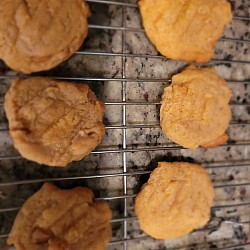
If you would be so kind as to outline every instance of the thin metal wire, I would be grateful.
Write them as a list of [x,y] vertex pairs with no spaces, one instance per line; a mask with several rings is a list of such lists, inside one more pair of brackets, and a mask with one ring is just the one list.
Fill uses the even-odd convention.
[[[109,245],[115,245],[123,243],[124,241],[129,242],[145,240],[154,240],[155,242],[155,239],[154,239],[149,236],[142,236],[140,237],[134,238],[123,240],[119,240],[111,242],[110,243]],[[239,244],[230,246],[223,248],[217,248],[217,250],[234,250],[239,249],[244,250],[240,248],[248,246],[250,246],[250,241],[249,243]]]
[[[122,27],[124,28],[122,31],[122,58],[121,56],[122,64],[122,79],[126,79],[126,58],[124,54],[125,50],[126,50],[125,46],[126,46],[125,42],[126,36],[126,29],[125,31],[126,25],[125,12],[126,8],[124,4],[122,7]],[[127,121],[126,116],[127,118],[126,93],[126,86],[127,82],[122,80],[122,125],[125,126],[127,125]],[[123,150],[127,150],[126,133],[126,129],[122,129],[122,146]],[[127,173],[127,157],[126,152],[122,152],[123,168],[123,173]],[[126,239],[128,235],[128,228],[127,221],[126,219],[123,223],[123,238]],[[127,195],[127,175],[123,175],[123,185],[124,195]],[[124,217],[128,217],[127,199],[126,197],[124,200]],[[124,242],[123,247],[124,245],[124,250],[127,250],[127,242]],[[125,3],[125,0],[123,0],[123,3]]]
[[[101,149],[92,151],[91,154],[105,154],[110,153],[108,154],[121,153],[125,153],[123,152],[129,153],[142,152],[166,150],[174,150],[187,149],[183,147],[176,144],[172,144],[174,145],[167,145],[169,146],[164,145],[160,146],[154,146],[138,147],[134,148],[118,149]],[[232,142],[222,145],[217,146],[220,147],[228,147],[228,146],[232,147],[243,146],[250,146],[250,141],[238,141],[236,142]],[[20,155],[0,155],[0,160],[4,160],[19,159],[24,158]]]
[[[77,54],[86,55],[106,56],[116,56],[120,57],[123,56],[135,58],[141,58],[156,59],[167,60],[171,60],[161,55],[140,54],[124,53],[105,52],[94,52],[86,51],[88,52],[81,51],[83,52],[79,51],[75,53]],[[213,63],[223,63],[227,64],[234,63],[245,64],[249,64],[250,62],[248,61],[233,60],[215,59],[211,59],[210,64]]]
[[9,207],[11,208],[6,208],[0,209],[0,213],[10,212],[14,212],[20,210],[21,207]]
[[[125,125],[106,125],[105,128],[107,130],[115,130],[122,129],[120,130],[127,129],[161,129],[160,124],[129,124]],[[235,120],[237,121],[231,121],[229,124],[229,126],[242,125],[246,126],[250,125],[250,121],[239,121]],[[9,132],[9,129],[5,128],[0,128],[0,133],[5,133]]]
[[[156,55],[138,54],[125,53],[103,52],[80,51],[78,51],[74,53],[80,55],[110,56],[121,57],[138,58],[157,59],[166,60],[170,60],[164,56],[160,55]],[[60,80],[73,80],[77,81],[79,80],[100,81],[111,81],[113,80],[130,81],[130,79],[122,78],[103,78],[83,77],[51,77]],[[239,64],[250,64],[250,61],[233,60],[219,59],[211,59],[210,64],[209,62],[210,65],[225,64],[230,64],[234,63]],[[169,82],[171,80],[167,79],[134,79],[133,81],[149,81],[153,82],[162,81],[160,82],[165,81]],[[6,76],[2,75],[1,77],[0,75],[0,79],[12,79],[16,77],[17,76]],[[249,82],[248,80],[247,83]]]
[[0,234],[0,239],[3,238],[8,238],[9,234]]
[[122,2],[115,1],[103,0],[86,0],[86,2],[98,3],[112,5],[117,5],[129,7],[137,7],[137,4]]
[[[130,124],[125,126],[121,125],[109,125],[105,126],[105,129],[110,129],[108,130],[115,129],[158,129],[160,128],[160,124],[147,124],[149,125],[141,124]],[[250,121],[231,121],[229,125],[244,125],[246,126],[250,125]],[[1,133],[1,128],[0,131]]]
[[[127,102],[123,101],[125,102],[105,102],[105,105],[125,105],[129,106],[130,104],[130,106],[137,105],[135,106],[140,105],[147,105],[145,106],[154,105],[161,105],[161,102],[158,101],[154,102],[156,101],[149,102],[141,101],[135,102],[137,101],[130,102],[132,101]],[[230,103],[230,106],[250,106],[250,103]]]
[[237,187],[244,186],[250,186],[250,182],[246,182],[248,183],[240,183],[228,184],[218,185],[214,185],[214,188],[219,188],[217,189],[222,188]]
[[[117,223],[122,222],[124,223],[130,221],[137,221],[138,219],[138,217],[136,216],[130,216],[132,217],[115,218],[111,220],[111,223]],[[210,227],[197,229],[193,231],[193,233],[209,231],[213,230],[217,230],[219,226],[213,226],[215,227]],[[249,224],[249,221],[242,222],[238,222],[232,221],[228,220],[230,221],[224,221],[224,222],[240,225],[245,225]],[[0,238],[5,238],[9,236],[9,233],[2,233],[1,235],[0,233]],[[21,208],[16,208],[12,210],[8,210],[6,209],[7,212],[12,211],[16,212]],[[111,241],[110,244],[117,244],[117,241]],[[153,239],[151,237],[147,236],[145,236],[149,239]],[[136,237],[135,239],[140,239],[140,237]],[[3,208],[2,211],[0,209],[0,212],[4,212]],[[127,239],[128,238],[124,238],[123,241]],[[126,243],[124,242],[123,242],[124,244]]]
[[[159,101],[147,101],[149,102],[141,101],[125,101],[127,100],[120,102],[104,102],[105,105],[110,106],[123,106],[125,110],[127,108],[124,106],[136,106],[141,105],[145,106],[156,105],[161,105],[161,102]],[[249,107],[250,105],[250,103],[234,103],[232,102],[228,104],[231,106],[244,106]],[[122,80],[122,85],[123,87],[126,86],[126,82],[123,82]],[[1,102],[0,103],[2,105],[5,103]],[[123,124],[123,126],[126,126],[126,124]]]
[[248,203],[237,203],[233,204],[235,203],[230,204],[218,205],[212,207],[212,210],[216,210],[226,208],[236,207],[245,206],[250,206],[250,202],[246,202]]
[[[86,55],[86,52],[87,54],[87,55],[106,56],[116,56],[120,57],[123,56],[135,58],[143,58],[154,59],[169,60],[171,59],[164,57],[166,56],[159,55],[141,54],[122,53],[104,52],[89,52],[79,51],[75,53],[77,54]],[[223,63],[228,64],[234,63],[241,64],[250,64],[250,62],[248,61],[235,60],[217,59],[211,59],[210,63],[209,64]]]
[[[119,31],[136,32],[145,33],[145,30],[142,28],[125,27],[121,26],[113,26],[103,25],[89,24],[88,27],[92,29],[99,29],[114,30]],[[246,39],[234,38],[227,37],[223,37],[218,40],[219,41],[227,41],[231,42],[246,43],[250,43],[250,40]]]
[[[114,223],[122,223],[130,221],[135,222],[133,221],[138,221],[138,217],[136,216],[132,216],[130,217],[114,218],[109,222]],[[215,226],[213,227],[209,226],[211,227],[201,228],[197,229],[192,232],[198,232],[207,231],[216,230],[218,229],[218,225],[216,228]],[[233,220],[228,220],[223,222],[230,223],[236,225],[245,225],[250,223],[250,221],[237,222]],[[20,207],[16,207],[18,208],[8,209],[3,210],[5,209],[0,210],[0,213],[5,212],[16,212],[22,208]],[[1,239],[1,235],[6,236],[4,235],[8,235],[8,233],[5,233],[1,234],[0,237]]]
[[[243,206],[250,206],[250,203],[237,203],[239,204],[222,205],[218,206],[214,206],[213,205],[212,210],[217,209],[236,207]],[[135,216],[130,216],[132,217],[116,218],[111,220],[112,223],[118,222],[131,221],[139,219]],[[131,239],[128,239],[124,238],[124,239],[117,241],[112,241],[108,244],[110,245],[117,244],[121,244],[119,243],[126,244],[123,242]],[[20,209],[20,206],[19,208],[5,209],[1,209],[0,212],[10,212],[14,211],[14,212]],[[143,237],[137,237],[132,240],[152,239],[151,237],[147,236]],[[9,234],[7,233],[3,233],[5,234],[0,234],[0,238],[7,238]],[[199,229],[195,231],[198,231],[211,230],[211,228],[206,228],[208,229]],[[245,224],[249,224],[249,222],[245,222]],[[242,223],[237,223],[239,224],[243,224],[244,222]]]
[[[225,208],[237,207],[244,206],[242,207],[249,206],[250,206],[250,202],[246,203],[236,203],[220,205],[216,205],[211,207],[212,210],[224,209]],[[13,207],[9,208],[6,208],[0,209],[0,213],[9,212],[14,212],[18,211],[21,207]],[[116,222],[116,220],[133,220],[134,218],[138,218],[135,216],[130,217],[120,218],[112,219],[112,222]],[[100,201],[103,198],[99,198]],[[132,198],[134,197],[129,197]]]
[[[123,241],[130,242],[145,240],[151,240],[155,241],[155,239],[154,239],[149,236],[142,236],[138,237],[129,239],[127,239],[112,241],[108,244],[110,245],[124,244],[123,243],[125,242]],[[229,246],[225,248],[217,248],[217,250],[235,250],[241,247],[250,246],[250,243],[245,243],[243,244],[239,244],[231,246]]]
[[249,243],[239,244],[235,245],[222,248],[216,249],[219,250],[238,250],[236,249],[240,250],[243,250],[244,247],[249,246],[250,246],[250,241]]
[[[51,76],[49,77],[56,80],[75,81],[113,81],[118,82],[122,81],[131,82],[137,82],[150,83],[154,82],[163,83],[171,83],[171,80],[162,78],[163,79],[155,78],[130,78],[123,79],[121,78],[111,78],[91,77],[69,77]],[[27,78],[30,76],[23,76],[25,75],[17,76],[10,76],[0,75],[0,80],[12,80],[16,78],[17,77],[22,77]],[[228,83],[237,84],[250,84],[250,81],[248,80],[242,81],[238,80],[230,80],[225,79]],[[0,104],[4,104],[2,103],[0,103]]]
[[[96,200],[103,200],[107,201],[114,200],[122,199],[135,198],[137,196],[137,192],[136,194],[130,194],[122,195],[102,197],[97,197]],[[214,186],[214,188],[218,189],[232,187],[249,186],[250,184],[250,182],[247,183],[246,183],[238,184],[240,183],[234,184],[217,185]]]
[[[124,53],[105,52],[99,52],[83,51],[79,51],[74,53],[77,55],[84,55],[101,56],[105,56],[120,57],[125,56],[123,57],[136,58],[141,58],[154,59],[158,59],[167,61],[171,59],[161,55],[140,54]],[[225,64],[250,64],[250,61],[234,60],[220,59],[212,58],[208,64],[210,65]],[[97,78],[91,78],[86,77],[85,79],[99,79]],[[154,79],[150,80],[154,82]],[[115,78],[111,78],[109,79],[113,79]]]
[[[155,240],[148,236],[141,236],[139,237],[129,239],[125,239],[112,241],[108,244],[111,245],[124,244],[125,242],[129,242],[145,240]],[[250,246],[250,243],[243,243],[245,244],[240,244],[232,246],[230,246],[226,248],[221,248],[217,250],[231,250],[241,247]],[[8,234],[2,234],[1,233],[0,238],[6,238],[10,235]]]
[[[47,182],[52,182],[74,180],[90,179],[107,178],[114,177],[129,176],[133,176],[149,174],[153,171],[148,170],[144,170],[142,171],[135,171],[119,173],[105,174],[92,175],[80,176],[74,176],[55,178],[49,178],[33,179],[16,181],[4,182],[0,183],[0,187],[4,187],[8,186],[17,185],[31,184]],[[224,165],[211,165],[211,166],[206,163],[200,163],[208,169],[228,168],[239,167],[237,168],[246,167],[250,167],[250,162],[245,164],[240,163],[234,164],[228,165],[230,164]]]

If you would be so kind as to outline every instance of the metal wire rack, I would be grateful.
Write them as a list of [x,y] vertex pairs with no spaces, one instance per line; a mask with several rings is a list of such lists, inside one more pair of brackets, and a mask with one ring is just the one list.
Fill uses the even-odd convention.
[[[97,199],[104,200],[111,203],[111,208],[116,209],[112,220],[113,230],[113,238],[109,245],[109,249],[166,249],[215,249],[250,249],[250,198],[249,194],[250,190],[250,143],[249,96],[243,98],[244,93],[249,90],[250,82],[248,74],[250,70],[250,63],[247,56],[242,58],[237,56],[220,58],[215,57],[209,64],[219,67],[230,66],[230,68],[245,67],[245,77],[239,79],[230,77],[226,70],[225,77],[235,93],[241,90],[238,98],[233,98],[230,104],[234,114],[230,124],[231,134],[229,142],[217,148],[218,156],[215,150],[207,151],[200,149],[196,153],[190,153],[182,147],[170,142],[160,134],[159,120],[157,116],[157,111],[160,104],[159,98],[148,99],[148,94],[143,88],[149,89],[171,82],[170,78],[163,74],[159,76],[143,74],[131,74],[129,64],[133,65],[133,61],[143,60],[142,66],[149,60],[156,65],[174,63],[149,48],[149,53],[131,50],[127,47],[129,34],[141,34],[143,39],[147,39],[141,26],[131,26],[129,16],[139,16],[136,1],[120,1],[88,0],[94,16],[103,8],[112,13],[116,10],[119,14],[110,16],[107,24],[96,23],[94,17],[88,28],[97,34],[107,30],[109,39],[116,34],[121,45],[119,49],[108,48],[98,49],[88,46],[75,53],[76,57],[97,59],[104,58],[110,64],[109,57],[118,63],[118,73],[107,72],[100,75],[90,70],[90,74],[74,71],[62,76],[64,64],[59,70],[53,70],[45,74],[56,79],[84,82],[88,82],[92,86],[110,84],[121,93],[120,99],[113,98],[105,100],[108,114],[113,112],[122,118],[111,122],[106,122],[106,131],[120,138],[113,141],[108,141],[92,152],[92,156],[97,158],[97,165],[103,164],[101,157],[108,155],[108,162],[111,166],[117,159],[117,166],[106,170],[92,168],[95,161],[84,160],[78,163],[77,167],[89,166],[85,172],[62,172],[34,165],[35,170],[43,171],[39,176],[30,174],[24,176],[18,172],[15,179],[11,178],[4,173],[1,180],[1,168],[10,165],[13,173],[20,168],[22,172],[28,163],[12,149],[0,151],[0,196],[10,191],[30,188],[29,194],[38,189],[43,182],[51,182],[62,183],[63,186],[88,185],[96,191]],[[146,156],[149,158],[152,165],[159,159],[172,160],[182,158],[201,162],[207,168],[213,179],[218,199],[212,209],[212,219],[208,226],[197,230],[188,236],[189,238],[181,242],[166,242],[153,240],[138,229],[138,222],[133,210],[133,199],[138,191],[137,182],[141,183],[143,178],[151,172],[151,168],[143,168],[143,163],[136,159]],[[7,225],[14,217],[28,194],[26,194],[17,202],[11,202],[12,198],[0,199],[0,239],[3,247],[6,247],[4,243],[11,225]],[[249,49],[250,40],[248,36],[235,37],[225,36],[218,42],[223,44],[230,43],[234,47],[241,45]],[[232,225],[234,233],[240,237],[233,239],[232,235],[225,237],[225,232],[216,240],[208,240],[211,234],[219,231],[225,224]],[[250,19],[249,14],[238,14],[237,7],[233,19],[233,23],[241,22],[249,25]],[[17,75],[5,68],[0,76],[0,82],[9,82]],[[0,128],[0,137],[4,138],[8,134],[7,122],[2,114]],[[156,113],[155,119],[147,118],[144,113],[144,119],[133,118],[134,112],[146,113],[151,112]],[[11,147],[11,142],[6,139],[0,141],[2,148]],[[146,135],[155,133],[157,130],[159,142]],[[109,184],[119,182],[114,190],[109,189]],[[144,93],[143,99],[140,93],[135,91],[134,84]],[[195,233],[204,237],[203,242],[194,237]],[[3,115],[3,97],[0,101],[0,110]],[[98,191],[99,186],[106,185],[103,191]],[[238,136],[240,130],[244,130],[244,136]],[[179,69],[186,64],[179,64],[175,66]],[[4,96],[6,88],[0,92]],[[130,96],[130,91],[138,94]],[[144,72],[148,70],[142,67],[141,71]],[[133,139],[136,133],[141,134]],[[216,155],[211,159],[209,154]],[[228,172],[228,178],[223,178]],[[239,176],[242,171],[244,176]],[[233,5],[237,1],[231,1]],[[223,216],[217,215],[223,212]],[[232,212],[235,216],[229,216]],[[117,18],[117,22],[112,21]],[[238,114],[243,111],[243,115]],[[220,156],[225,153],[225,157]]]

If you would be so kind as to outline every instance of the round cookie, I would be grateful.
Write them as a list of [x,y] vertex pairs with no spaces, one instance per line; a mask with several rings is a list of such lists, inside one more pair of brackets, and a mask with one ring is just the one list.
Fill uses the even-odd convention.
[[206,62],[210,60],[214,53],[214,46],[223,31],[225,25],[231,21],[232,17],[230,4],[225,0],[159,0],[155,1],[149,0],[139,0],[139,6],[142,17],[143,25],[147,35],[158,51],[163,55],[175,60],[182,60],[190,62]]
[[9,245],[14,244],[16,250],[74,250],[104,250],[111,238],[111,226],[110,222],[112,214],[110,209],[107,204],[93,200],[93,193],[90,189],[79,187],[68,190],[62,190],[56,187],[51,184],[45,183],[42,188],[29,198],[24,204],[17,215],[15,220],[7,242]]
[[48,78],[37,77],[24,79],[15,79],[5,97],[5,110],[9,123],[10,135],[13,139],[15,148],[19,151],[22,156],[30,160],[43,164],[54,166],[64,166],[73,161],[80,160],[91,152],[101,141],[104,135],[105,128],[102,122],[104,113],[104,104],[96,99],[94,94],[87,85],[56,81]]
[[210,217],[210,208],[215,195],[213,187],[208,175],[204,168],[199,165],[182,162],[176,162],[172,163],[166,162],[159,162],[157,168],[152,172],[148,181],[144,186],[136,198],[135,203],[135,211],[139,220],[141,229],[151,236],[158,239],[170,239],[179,237],[189,233],[194,229],[205,225],[208,221]]
[[231,117],[231,111],[228,104],[232,94],[226,82],[219,76],[214,68],[197,68],[193,66],[188,66],[184,71],[172,77],[172,84],[164,89],[164,93],[162,97],[162,105],[160,111],[160,122],[163,132],[173,141],[185,147],[193,150],[200,146],[207,148],[215,147],[226,142],[228,137],[225,133]]
[[52,0],[48,1],[42,0],[6,0],[0,2],[0,57],[8,66],[17,71],[28,73],[51,69],[70,57],[75,51],[79,49],[87,35],[88,26],[87,19],[90,14],[88,6],[84,0]]

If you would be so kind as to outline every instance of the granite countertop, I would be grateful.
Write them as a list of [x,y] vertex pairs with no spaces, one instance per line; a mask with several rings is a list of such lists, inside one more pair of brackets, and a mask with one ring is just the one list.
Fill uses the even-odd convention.
[[[81,161],[72,163],[65,169],[44,166],[19,158],[11,140],[8,135],[8,125],[2,104],[4,96],[10,85],[12,77],[20,75],[6,68],[0,61],[0,76],[7,76],[4,80],[0,77],[0,236],[8,233],[15,217],[17,210],[5,212],[4,209],[20,207],[27,198],[41,186],[42,182],[14,185],[14,181],[67,177],[74,177],[103,174],[123,173],[123,157],[126,156],[127,171],[132,172],[138,171],[151,170],[156,166],[158,161],[173,161],[180,160],[201,163],[206,167],[215,185],[216,195],[214,205],[211,212],[211,220],[205,228],[196,231],[188,235],[175,240],[162,241],[149,238],[142,240],[132,240],[127,242],[127,249],[137,250],[189,249],[216,249],[250,242],[250,204],[250,192],[250,171],[250,106],[250,63],[249,41],[250,37],[250,21],[235,18],[225,30],[223,37],[235,39],[242,39],[247,41],[226,40],[217,42],[216,53],[213,59],[209,64],[214,65],[221,76],[227,79],[234,95],[231,100],[232,118],[228,131],[230,139],[228,144],[214,149],[205,150],[200,148],[196,151],[174,148],[176,145],[165,136],[159,127],[159,105],[149,104],[159,102],[165,86],[169,84],[169,80],[173,74],[180,71],[187,63],[179,61],[174,61],[161,57],[149,41],[143,31],[127,31],[123,33],[121,29],[108,29],[90,28],[88,38],[80,50],[85,51],[117,53],[102,55],[86,55],[76,54],[53,70],[46,72],[35,74],[56,77],[97,78],[93,81],[88,79],[79,81],[87,83],[103,102],[122,102],[122,89],[126,94],[126,101],[131,102],[148,102],[149,105],[126,105],[126,125],[131,126],[140,124],[148,127],[130,128],[126,130],[126,144],[127,148],[135,149],[167,146],[172,148],[166,150],[162,149],[122,153],[118,152],[122,147],[123,129],[107,129],[105,138],[100,146],[95,150],[114,150],[114,153],[93,153]],[[70,188],[78,185],[90,187],[94,190],[96,197],[109,197],[120,196],[124,194],[122,176],[101,178],[90,178],[53,182],[58,186],[65,188]],[[93,25],[102,25],[122,27],[122,5],[90,3],[92,14],[89,22]],[[105,120],[105,126],[122,126],[123,105],[106,105]],[[125,27],[141,29],[141,20],[137,7],[125,7]],[[149,175],[129,175],[127,179],[127,194],[136,194]],[[249,0],[233,0],[232,4],[235,16],[242,16],[249,17],[250,13]],[[131,218],[127,223],[127,239],[147,236],[139,230],[137,218]],[[124,214],[124,199],[113,199],[107,201],[113,210],[113,218],[122,218]],[[123,221],[112,222],[113,232],[112,242],[123,239]],[[133,198],[127,198],[127,209],[128,217],[134,217]],[[0,250],[7,250],[6,237],[1,237],[0,242]],[[122,244],[111,244],[107,249],[114,250],[124,249]],[[120,57],[121,52],[139,55],[137,56]],[[127,78],[126,84],[122,84],[121,78]],[[143,54],[152,55],[157,57],[142,57]],[[137,1],[125,1],[130,4]],[[13,156],[13,159],[7,159],[7,156]],[[245,247],[239,249],[249,249],[249,245]],[[124,44],[121,42],[124,34]]]

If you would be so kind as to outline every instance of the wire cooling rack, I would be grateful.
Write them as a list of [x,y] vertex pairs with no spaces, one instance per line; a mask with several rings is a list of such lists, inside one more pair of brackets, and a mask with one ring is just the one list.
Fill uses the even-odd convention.
[[[105,121],[106,127],[106,139],[90,156],[79,162],[73,163],[66,169],[52,168],[25,161],[14,149],[8,134],[7,122],[3,110],[3,99],[12,79],[19,75],[2,66],[0,78],[1,82],[0,97],[0,136],[0,249],[8,249],[5,242],[16,214],[25,200],[45,182],[52,182],[59,186],[68,188],[79,185],[88,186],[93,189],[98,199],[107,201],[113,210],[113,237],[109,245],[110,249],[250,249],[250,158],[249,79],[250,73],[249,50],[249,4],[244,1],[231,1],[235,13],[231,26],[219,41],[214,59],[210,62],[227,81],[235,94],[230,103],[233,114],[229,129],[229,142],[215,149],[207,150],[199,149],[193,153],[171,142],[162,134],[159,124],[159,111],[160,99],[164,86],[170,83],[171,75],[184,67],[185,63],[171,61],[158,54],[147,39],[141,24],[136,1],[114,1],[88,0],[92,13],[89,26],[89,36],[84,45],[72,58],[55,69],[41,74],[58,79],[79,82],[87,82],[96,93],[99,98],[104,100],[106,107]],[[215,204],[212,209],[210,222],[205,228],[199,229],[180,239],[168,241],[156,241],[140,231],[138,221],[133,210],[133,201],[141,186],[147,179],[148,175],[160,160],[170,161],[183,160],[202,163],[207,169],[214,183],[216,194]]]

